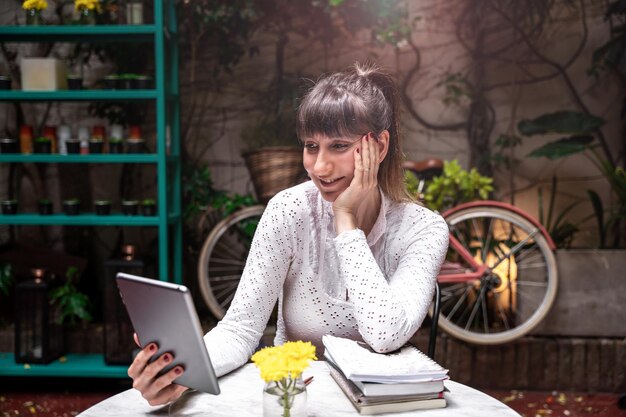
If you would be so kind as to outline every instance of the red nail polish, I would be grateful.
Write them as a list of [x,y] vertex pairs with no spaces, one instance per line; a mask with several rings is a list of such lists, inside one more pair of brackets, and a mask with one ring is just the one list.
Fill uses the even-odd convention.
[[156,346],[155,344],[151,344],[149,347],[149,350],[153,352],[156,350]]
[[178,376],[179,375],[182,373],[182,369],[180,368],[175,368],[175,372]]
[[171,360],[171,358],[169,354],[165,354],[167,355],[164,355],[164,361],[166,362],[170,362]]

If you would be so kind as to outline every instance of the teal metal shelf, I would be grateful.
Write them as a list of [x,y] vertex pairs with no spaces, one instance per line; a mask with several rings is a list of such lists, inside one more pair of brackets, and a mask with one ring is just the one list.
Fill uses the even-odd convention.
[[[180,114],[178,64],[179,58],[175,0],[155,0],[154,5],[154,24],[136,25],[4,26],[0,27],[0,43],[13,42],[69,42],[73,43],[96,42],[110,42],[129,43],[145,42],[152,44],[154,60],[154,90],[84,90],[38,91],[0,90],[0,102],[44,102],[145,101],[154,106],[154,126],[156,145],[153,154],[116,154],[82,155],[6,154],[0,155],[0,163],[89,163],[151,163],[156,167],[156,196],[158,211],[157,216],[127,216],[119,214],[100,216],[90,213],[73,216],[58,213],[46,216],[30,213],[11,215],[0,215],[0,224],[17,226],[38,225],[89,226],[150,226],[156,229],[158,237],[158,279],[182,283],[182,201],[180,151]],[[13,353],[0,353],[0,376],[54,376],[127,378],[127,368],[123,366],[109,366],[105,364],[102,355],[86,355],[68,354],[65,359],[56,361],[48,365],[31,365],[15,364]]]
[[104,361],[103,355],[97,354],[68,354],[49,364],[21,364],[15,363],[13,352],[0,352],[0,376],[37,376],[48,377],[57,376],[119,378],[128,379],[127,366],[115,365],[107,365]]
[[50,154],[0,154],[0,163],[91,163],[101,163],[105,164],[116,163],[140,163],[144,164],[155,163],[159,160],[157,154],[90,154],[84,155],[74,154],[70,155]]
[[157,226],[159,221],[157,216],[127,215],[118,214],[104,215],[96,215],[92,213],[88,213],[76,215],[57,214],[47,215],[42,215],[30,213],[12,215],[0,214],[0,224],[13,225],[56,225],[79,226]]
[[0,101],[136,101],[155,100],[158,95],[156,90],[72,90],[42,91],[0,90]]
[[133,42],[144,42],[153,41],[156,33],[156,25],[151,25],[46,25],[42,26],[0,26],[0,42],[56,42],[60,41],[71,42],[112,42],[116,41]]

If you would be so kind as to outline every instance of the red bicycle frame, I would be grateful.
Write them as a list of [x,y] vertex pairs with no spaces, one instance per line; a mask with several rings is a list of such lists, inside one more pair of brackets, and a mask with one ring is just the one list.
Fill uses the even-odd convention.
[[[453,283],[466,282],[478,280],[483,276],[488,269],[488,266],[484,264],[479,264],[466,247],[451,233],[449,235],[449,246],[452,247],[467,264],[470,268],[465,268],[465,272],[445,273],[445,269],[458,271],[459,267],[451,266],[449,262],[447,266],[445,261],[443,265],[437,279],[441,283]],[[471,202],[458,205],[444,212],[441,216],[445,219],[449,216],[461,210],[470,208],[481,207],[492,207],[499,208],[516,213],[534,225],[537,229],[546,239],[552,251],[555,251],[556,247],[548,232],[537,220],[518,208],[510,204],[496,201],[486,200],[481,201]]]

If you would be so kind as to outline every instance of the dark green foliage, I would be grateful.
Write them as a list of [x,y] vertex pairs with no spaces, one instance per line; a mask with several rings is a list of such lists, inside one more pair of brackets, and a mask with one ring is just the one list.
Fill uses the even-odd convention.
[[546,157],[552,160],[558,159],[588,150],[594,139],[593,136],[587,135],[582,135],[580,136],[574,136],[557,140],[558,141],[548,143],[532,151],[528,156],[533,157]]
[[73,281],[77,279],[78,269],[75,267],[69,267],[66,273],[66,279],[64,284],[52,290],[50,294],[50,304],[58,307],[60,312],[59,320],[59,324],[67,324],[74,327],[78,322],[87,322],[92,320],[92,317],[88,310],[90,304],[87,296],[78,290]]
[[2,264],[0,267],[0,294],[8,297],[10,289],[13,284],[14,284],[14,280],[12,268],[10,264]]
[[518,129],[521,134],[525,136],[530,136],[539,134],[560,133],[578,134],[589,133],[601,127],[605,122],[603,119],[589,114],[571,111],[559,111],[557,112],[545,114],[531,120],[523,120],[518,123]]

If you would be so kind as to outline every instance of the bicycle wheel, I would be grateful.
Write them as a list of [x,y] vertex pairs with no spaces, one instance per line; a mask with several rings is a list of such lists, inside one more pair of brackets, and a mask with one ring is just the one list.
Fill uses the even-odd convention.
[[462,256],[451,245],[439,276],[441,291],[441,310],[439,322],[442,329],[458,339],[477,344],[497,344],[509,342],[526,334],[536,327],[547,314],[555,299],[557,288],[557,270],[555,257],[546,239],[538,227],[524,217],[505,209],[486,206],[479,206],[459,210],[446,217],[450,230],[451,239],[457,239],[478,263],[488,267],[479,279],[452,278],[451,274],[462,275],[471,269]]
[[199,287],[203,298],[210,310],[217,319],[222,319],[234,296],[242,274],[256,227],[265,207],[261,205],[257,205],[238,210],[218,223],[211,231],[204,243],[201,251],[198,266],[198,273]]

